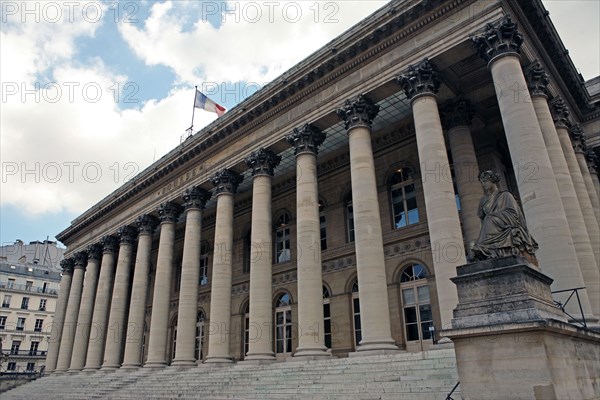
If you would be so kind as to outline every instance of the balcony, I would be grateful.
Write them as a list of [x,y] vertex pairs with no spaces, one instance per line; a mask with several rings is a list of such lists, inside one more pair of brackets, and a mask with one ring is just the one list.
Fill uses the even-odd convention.
[[41,294],[56,295],[58,294],[56,289],[52,289],[40,287],[21,284],[15,284],[7,282],[0,282],[0,289],[6,289],[14,291]]
[[46,357],[47,351],[45,350],[4,350],[2,353],[3,357],[14,358],[42,358]]

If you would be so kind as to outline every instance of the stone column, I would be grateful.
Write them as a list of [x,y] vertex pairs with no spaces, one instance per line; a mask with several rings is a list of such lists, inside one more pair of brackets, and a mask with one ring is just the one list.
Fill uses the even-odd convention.
[[205,363],[231,363],[233,359],[230,348],[231,314],[232,262],[233,235],[234,225],[233,219],[234,197],[242,177],[233,171],[225,169],[215,174],[211,179],[215,187],[215,193],[217,197],[215,234],[214,241],[213,269],[211,288],[210,321],[212,328],[208,332],[208,353]]
[[74,262],[71,258],[61,260],[60,264],[62,268],[62,274],[59,293],[50,335],[48,339],[49,343],[46,361],[46,373],[54,372],[58,358],[65,316],[72,280]]
[[554,122],[560,143],[575,190],[577,199],[582,213],[586,230],[593,249],[596,262],[600,264],[600,230],[595,220],[594,213],[591,203],[577,160],[572,144],[568,130],[570,124],[569,119],[570,111],[560,96],[552,101],[551,106]]
[[588,150],[586,143],[585,135],[578,123],[577,125],[572,126],[570,130],[571,138],[578,163],[593,209],[595,212],[596,222],[600,224],[600,201],[587,164],[586,153]]
[[272,241],[271,182],[275,167],[280,163],[281,158],[271,151],[262,148],[252,153],[245,161],[248,167],[252,169],[253,183],[251,236],[250,287],[249,322],[251,329],[256,329],[258,333],[256,340],[249,343],[249,351],[244,360],[254,361],[275,359],[273,348],[273,335],[274,331],[273,320],[272,287]]
[[88,257],[80,308],[77,320],[77,325],[72,354],[69,368],[69,372],[78,372],[82,370],[85,364],[91,323],[92,321],[93,311],[97,288],[102,248],[101,244],[92,244],[87,251]]
[[471,134],[470,126],[473,115],[470,102],[462,97],[454,100],[447,101],[442,108],[442,118],[444,127],[447,131],[450,149],[452,156],[456,184],[461,206],[460,216],[463,228],[465,240],[468,248],[477,241],[481,227],[478,211],[479,202],[483,195],[483,191],[478,178],[480,172]]
[[206,203],[210,198],[210,192],[195,186],[185,190],[183,198],[186,214],[186,222],[182,264],[177,327],[177,343],[173,366],[189,366],[196,365],[195,345],[196,337],[196,326],[198,307],[198,295],[200,260],[202,217],[202,211]]
[[436,95],[440,84],[433,66],[426,58],[421,63],[410,66],[406,73],[399,77],[399,81],[411,102],[415,127],[428,226],[433,256],[436,286],[441,318],[442,328],[450,327],[452,312],[458,302],[457,293],[450,280],[456,273],[456,267],[466,263],[463,240],[449,165],[437,103]]
[[124,357],[122,368],[139,368],[142,364],[142,354],[143,338],[145,322],[145,314],[151,264],[152,240],[153,233],[158,224],[158,219],[151,215],[145,214],[140,216],[136,219],[136,223],[138,230],[138,245],[137,249],[128,320]]
[[296,205],[297,227],[298,319],[298,345],[294,356],[325,357],[330,357],[324,342],[323,288],[320,237],[319,202],[318,193],[317,164],[317,156],[318,148],[325,139],[325,134],[313,126],[306,124],[300,129],[296,128],[286,139],[295,149],[297,169]]
[[336,111],[338,116],[344,120],[349,140],[352,198],[355,233],[355,249],[356,253],[358,282],[360,286],[360,295],[362,339],[357,349],[358,352],[381,351],[397,349],[391,336],[391,329],[382,233],[371,138],[371,124],[380,109],[368,98],[360,94],[356,99],[346,100],[344,107]]
[[[554,279],[553,290],[571,289],[582,286],[582,282],[574,272],[565,266],[577,265],[577,257],[575,252],[558,188],[533,104],[527,99],[528,93],[525,79],[520,63],[519,50],[524,38],[508,15],[498,22],[487,24],[483,35],[472,38],[480,55],[488,62],[497,95],[498,103],[515,172],[521,201],[530,232],[539,245],[537,256],[541,269]],[[590,303],[586,292],[580,295],[586,316],[591,316]],[[580,312],[575,303],[570,302],[567,307],[572,316]],[[516,94],[522,97],[515,100]]]
[[572,241],[575,247],[579,268],[573,266],[571,273],[580,275],[581,282],[588,282],[587,287],[588,294],[594,315],[600,315],[600,289],[597,284],[589,284],[593,282],[600,282],[600,276],[598,270],[598,266],[584,221],[566,159],[562,150],[554,122],[550,110],[547,99],[549,79],[543,68],[539,62],[534,62],[527,70],[526,76],[532,102],[534,107],[556,180],[567,220],[569,225]]
[[181,212],[181,206],[172,202],[161,203],[158,209],[158,213],[161,221],[160,228],[160,236],[152,307],[151,322],[149,335],[148,354],[147,360],[144,367],[152,367],[161,368],[167,366],[167,341],[169,320],[168,322],[171,288],[172,278],[175,231],[175,225]]
[[85,271],[87,263],[87,252],[79,252],[74,254],[74,269],[71,287],[69,294],[69,298],[64,320],[63,333],[61,339],[60,349],[57,363],[55,373],[59,373],[66,372],[69,367],[73,350],[73,347],[82,294]]
[[105,338],[113,288],[115,261],[115,254],[117,250],[118,242],[117,238],[113,236],[105,236],[102,240],[103,252],[99,278],[95,301],[86,359],[85,364],[84,371],[90,372],[100,369],[103,360],[104,352]]
[[586,153],[586,158],[588,162],[589,171],[597,194],[600,196],[600,182],[598,172],[598,157],[592,149],[588,149]]
[[129,291],[132,263],[132,257],[133,247],[137,234],[136,230],[130,226],[122,226],[117,232],[120,242],[111,304],[107,330],[104,357],[104,361],[102,365],[102,370],[113,370],[119,368],[121,364],[124,347],[124,341],[126,332],[127,314],[129,306]]

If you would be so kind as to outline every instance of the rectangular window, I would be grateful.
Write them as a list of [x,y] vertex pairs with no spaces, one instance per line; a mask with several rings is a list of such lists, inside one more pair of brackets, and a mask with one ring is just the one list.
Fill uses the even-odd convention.
[[354,242],[355,240],[354,220],[353,217],[353,207],[352,202],[348,202],[346,206],[347,222],[347,236],[348,242]]
[[16,362],[9,362],[7,366],[7,371],[16,371]]
[[330,304],[327,300],[327,302],[323,304],[324,318],[324,338],[325,346],[329,349],[333,348],[332,347],[332,342],[331,321]]
[[44,282],[43,284],[42,291],[44,293],[48,293],[49,289],[49,284],[48,282]]
[[279,228],[276,232],[276,257],[277,255],[276,262],[281,263],[285,262],[290,261],[291,256],[290,245],[290,229],[286,227],[287,228]]
[[32,290],[33,282],[34,281],[26,281],[25,289],[26,291],[30,291]]
[[208,284],[208,254],[203,254],[205,255],[201,255],[200,262],[200,267],[199,286],[203,286]]
[[32,341],[30,345],[29,355],[32,356],[38,355],[38,352],[39,342],[35,341]]
[[23,331],[25,326],[25,322],[26,318],[24,318],[20,317],[19,319],[18,317],[17,323],[16,330]]
[[28,364],[27,362],[27,366],[26,370],[29,372],[33,372],[35,369],[35,363],[33,362],[29,362]]
[[7,317],[5,316],[0,316],[0,330],[4,330],[6,325],[6,321]]
[[11,346],[11,354],[16,355],[17,355],[20,349],[21,341],[15,340],[13,340]]
[[327,248],[327,242],[326,223],[326,219],[324,213],[321,213],[321,214],[319,218],[320,222],[320,238],[321,250],[326,250]]
[[42,331],[43,323],[44,320],[42,319],[36,319],[34,330],[36,332],[40,332]]
[[5,295],[3,299],[2,307],[4,308],[8,308],[10,307],[11,299],[11,295]]
[[15,284],[15,279],[8,278],[8,283],[7,288],[14,288]]
[[21,309],[23,309],[27,310],[28,308],[29,301],[29,297],[23,297],[21,305]]
[[44,311],[46,310],[46,306],[47,300],[45,299],[40,299],[39,310],[40,311]]

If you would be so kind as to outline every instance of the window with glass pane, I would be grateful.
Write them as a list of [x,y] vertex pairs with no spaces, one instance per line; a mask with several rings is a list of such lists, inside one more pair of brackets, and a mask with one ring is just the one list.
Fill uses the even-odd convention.
[[249,319],[249,304],[246,308],[245,312],[244,323],[244,356],[248,353],[249,349],[249,333],[250,329],[249,324],[250,326]]
[[205,316],[204,312],[200,310],[197,315],[196,335],[195,346],[195,353],[197,360],[202,360],[203,358],[202,348],[203,346],[205,334],[204,329],[204,324]]
[[7,366],[7,371],[15,371],[16,369],[16,362],[9,362]]
[[0,330],[4,330],[6,325],[6,316],[0,316]]
[[332,340],[331,323],[330,300],[329,301],[330,295],[329,290],[323,285],[323,300],[324,322],[324,343],[327,348],[332,348]]
[[290,308],[291,300],[289,294],[281,294],[276,303],[275,317],[276,339],[276,353],[292,353],[292,330],[291,307]]
[[23,297],[21,307],[21,309],[28,309],[29,299],[28,297]]
[[32,341],[30,345],[29,355],[37,355],[39,344],[40,343],[36,341]]
[[18,353],[20,349],[21,341],[15,340],[13,340],[11,346],[11,354],[15,355],[18,354]]
[[3,299],[2,307],[4,308],[8,308],[10,307],[11,299],[11,295],[5,295]]
[[319,208],[320,234],[320,238],[321,250],[326,250],[327,248],[327,242],[326,223],[326,219],[324,209],[324,203],[323,201],[319,201]]
[[26,370],[29,371],[34,371],[35,367],[35,363],[34,362],[31,362],[27,363],[27,365]]
[[394,222],[394,228],[401,228],[419,222],[419,216],[416,198],[416,190],[412,175],[412,170],[409,168],[400,168],[390,177],[389,182]]
[[200,264],[200,268],[199,285],[203,286],[208,284],[208,275],[209,253],[210,247],[207,241],[203,241],[201,245]]
[[344,202],[345,204],[346,221],[347,233],[347,242],[355,242],[355,232],[354,225],[353,210],[352,195],[350,192],[345,198]]
[[42,331],[43,323],[44,320],[42,319],[36,319],[34,330],[36,332],[40,332]]
[[25,324],[25,318],[18,318],[17,323],[16,330],[24,330]]
[[277,224],[275,239],[276,239],[276,263],[281,263],[285,262],[290,261],[291,256],[290,237],[290,230],[289,225],[291,218],[288,213],[283,213],[279,218]]
[[353,322],[355,347],[357,347],[362,339],[361,327],[360,312],[359,289],[357,280],[353,285],[352,290]]
[[406,267],[402,272],[400,280],[401,284],[401,294],[405,324],[405,328],[407,341],[414,341],[431,339],[431,334],[429,327],[433,326],[429,289],[427,282],[427,273],[425,267],[419,264],[413,264]]
[[249,273],[250,271],[251,249],[251,232],[250,229],[244,238],[243,259],[243,273]]
[[46,306],[47,300],[45,299],[40,299],[39,310],[40,311],[44,311],[46,310]]

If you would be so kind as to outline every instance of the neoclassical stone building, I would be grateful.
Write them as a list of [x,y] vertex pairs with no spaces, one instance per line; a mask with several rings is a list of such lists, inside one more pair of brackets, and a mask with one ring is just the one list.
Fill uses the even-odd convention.
[[[586,137],[598,137],[600,110],[574,67],[540,0],[526,1],[392,1],[199,132],[72,222],[57,238],[69,246],[46,368],[55,372],[275,360],[291,357],[329,357],[399,351],[421,351],[436,347],[442,329],[449,327],[458,294],[450,279],[458,265],[466,263],[470,245],[477,240],[480,226],[477,207],[483,191],[477,177],[480,170],[495,169],[502,177],[500,185],[518,196],[531,233],[540,245],[537,257],[542,271],[554,279],[553,291],[578,288],[584,316],[574,300],[565,305],[572,318],[596,326],[600,315],[598,179],[595,153],[586,146]],[[561,292],[555,298],[564,302],[570,292]]]

